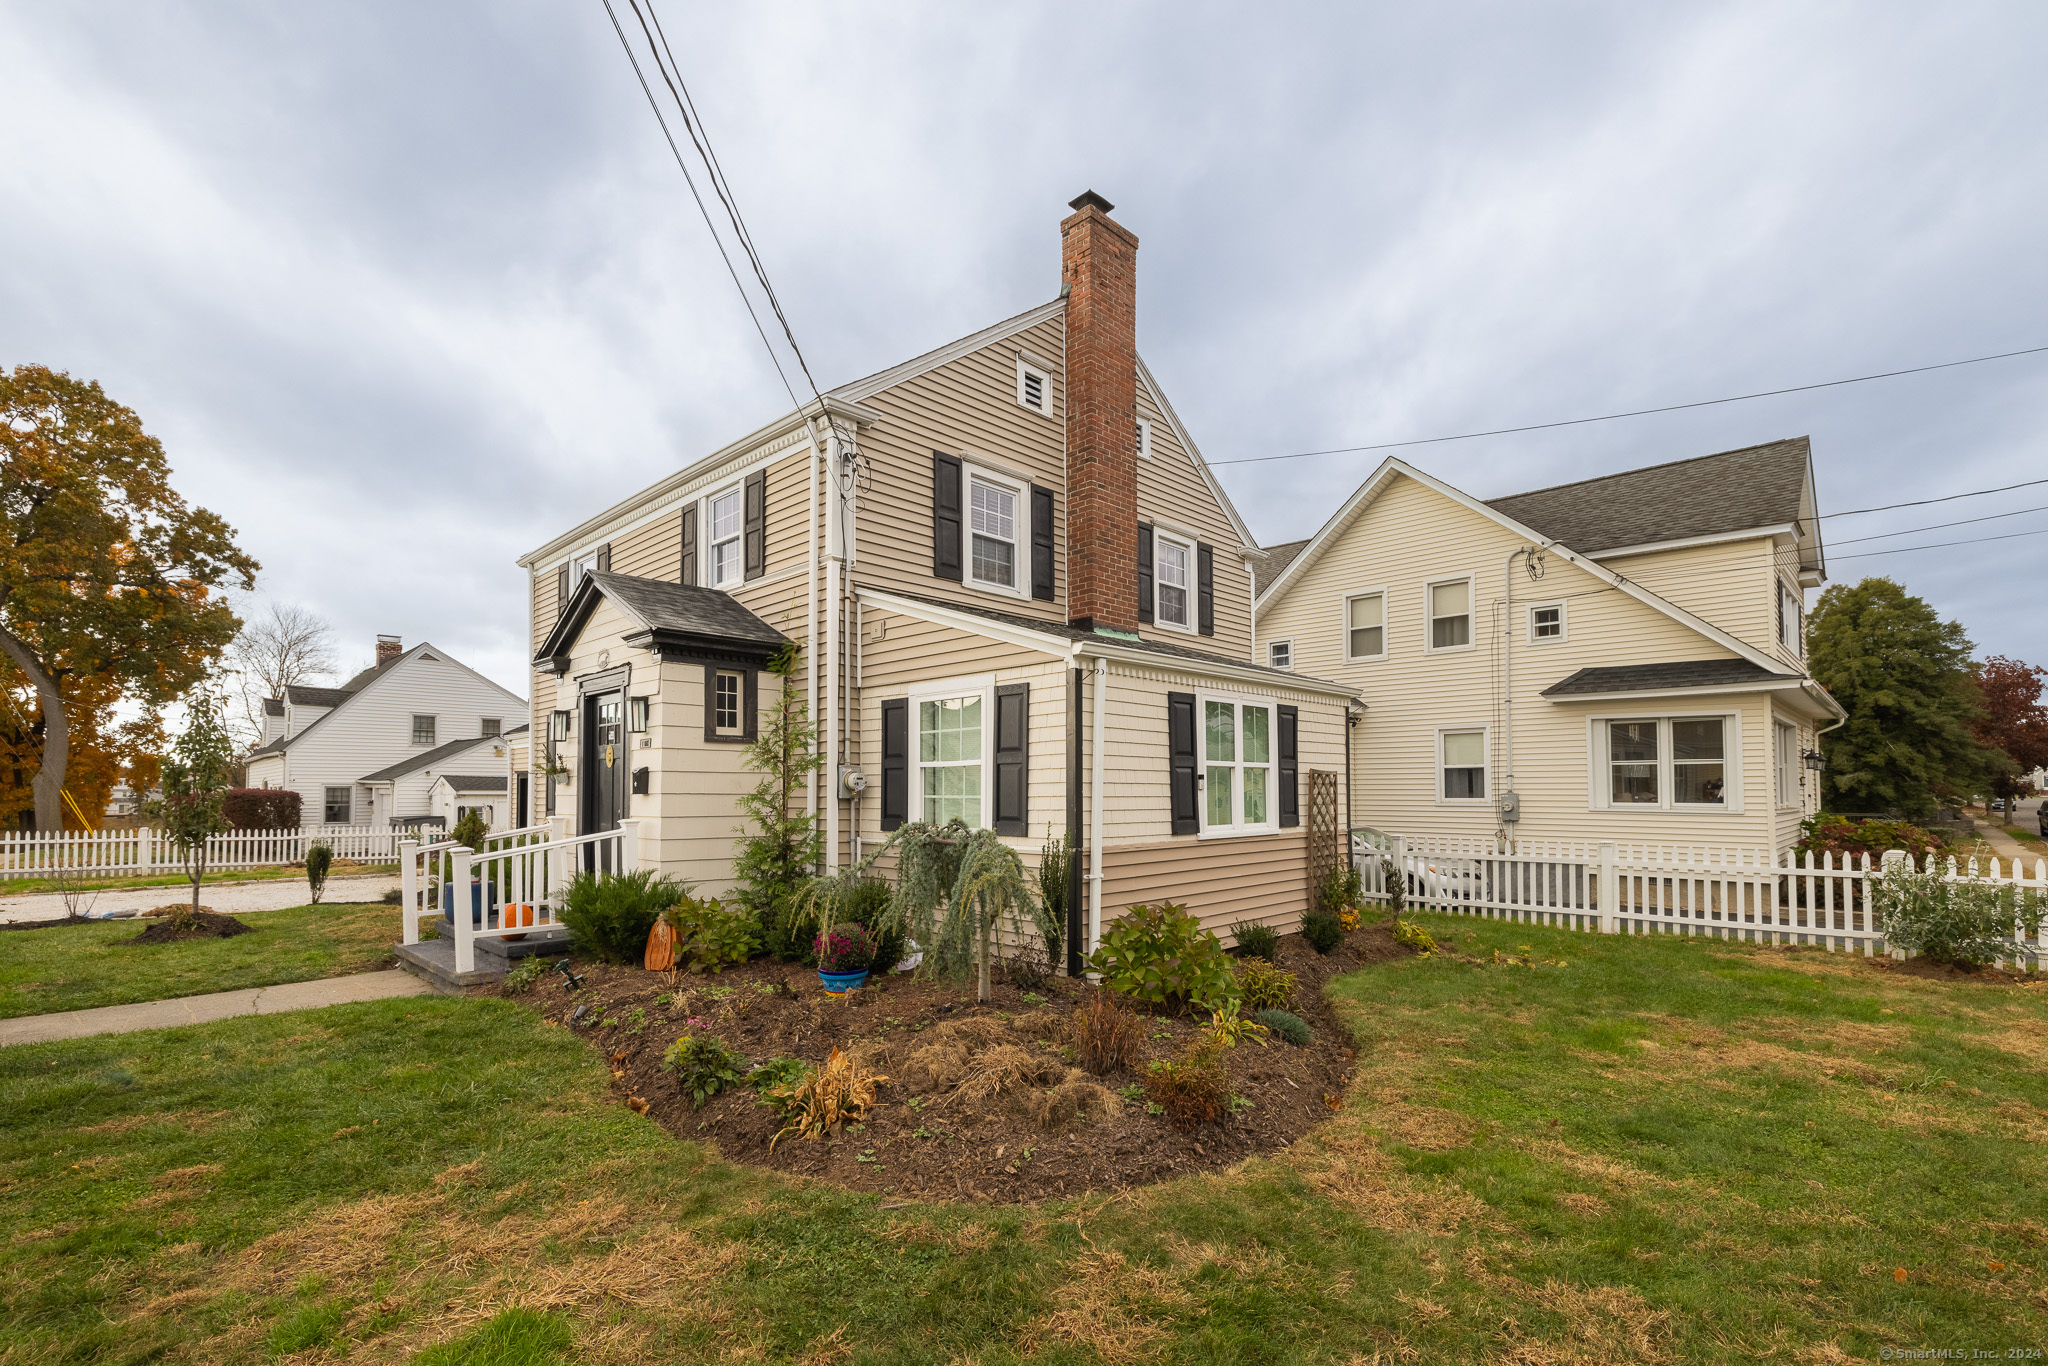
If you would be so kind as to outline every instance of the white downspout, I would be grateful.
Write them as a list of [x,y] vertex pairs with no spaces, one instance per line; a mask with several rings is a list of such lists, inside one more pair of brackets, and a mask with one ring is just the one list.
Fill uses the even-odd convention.
[[[823,456],[812,434],[807,524],[806,557],[807,572],[805,656],[806,704],[815,725],[818,709],[818,602],[820,555],[819,518],[819,466]],[[821,785],[815,773],[806,785],[805,811],[816,822]]]
[[1101,908],[1103,873],[1104,779],[1104,740],[1106,724],[1106,685],[1108,674],[1108,660],[1098,655],[1094,661],[1093,677],[1092,722],[1090,737],[1090,808],[1087,838],[1090,855],[1087,950],[1091,955],[1099,945],[1101,928]]
[[839,437],[828,428],[824,472],[825,560],[825,691],[823,715],[818,718],[818,730],[824,743],[822,775],[825,824],[824,870],[828,875],[839,867],[840,807],[838,792],[841,736],[839,718],[842,684],[841,635],[844,538],[840,504],[840,487],[836,469]]

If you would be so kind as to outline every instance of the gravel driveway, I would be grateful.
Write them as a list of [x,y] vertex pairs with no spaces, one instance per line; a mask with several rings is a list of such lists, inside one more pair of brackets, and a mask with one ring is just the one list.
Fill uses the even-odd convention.
[[[307,904],[310,898],[304,878],[208,885],[201,895],[201,903],[218,912],[233,913],[289,908]],[[92,894],[91,915],[96,918],[123,911],[132,913],[189,898],[189,885],[108,891]],[[374,902],[401,884],[396,873],[331,878],[322,900],[330,902]],[[0,883],[0,922],[62,919],[66,912],[62,896],[53,893],[8,896]]]

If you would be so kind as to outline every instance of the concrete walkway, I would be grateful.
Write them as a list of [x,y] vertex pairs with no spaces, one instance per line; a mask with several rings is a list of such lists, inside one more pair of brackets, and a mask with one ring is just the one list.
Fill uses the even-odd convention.
[[[311,896],[303,875],[298,877],[235,883],[206,884],[201,893],[201,903],[222,914],[290,908],[308,904]],[[139,912],[173,902],[190,901],[190,883],[179,886],[116,890],[82,894],[91,901],[90,915],[97,919],[119,911]],[[326,886],[322,902],[378,902],[386,892],[401,886],[397,872],[331,878]],[[0,883],[0,922],[59,920],[67,914],[63,896],[54,893],[8,896]]]
[[0,1020],[0,1046],[181,1026],[247,1015],[264,1015],[349,1003],[431,994],[435,989],[401,969],[173,999]]

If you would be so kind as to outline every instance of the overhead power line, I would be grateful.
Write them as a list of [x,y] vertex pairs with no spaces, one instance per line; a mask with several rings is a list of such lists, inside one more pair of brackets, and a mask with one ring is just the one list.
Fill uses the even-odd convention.
[[1835,541],[1833,545],[1846,545],[1919,533],[1927,531],[2002,519],[2034,512],[2048,511],[2048,504],[2031,508],[1940,524],[1934,524],[1897,531]]
[[1721,405],[1763,398],[1851,385],[2048,352],[2048,345],[2001,353],[1796,386],[1608,414],[1456,434],[1284,454],[1208,461],[1211,466],[1259,463],[1343,454],[1372,452],[1563,428]]
[[1822,514],[1821,519],[1877,512],[1901,508],[1926,505],[2047,484],[2048,479],[2037,479],[2009,485],[1931,498],[1914,500],[1869,508]]
[[1948,542],[1896,548],[1871,552],[1860,552],[1850,555],[1829,557],[1836,560],[1874,557],[1929,549],[1981,544],[1990,541],[2048,534],[2048,527],[2038,530]]

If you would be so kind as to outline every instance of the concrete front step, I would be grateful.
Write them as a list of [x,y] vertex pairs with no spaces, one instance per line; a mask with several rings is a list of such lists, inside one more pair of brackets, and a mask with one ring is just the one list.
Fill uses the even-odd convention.
[[480,938],[474,941],[476,959],[474,971],[462,973],[456,969],[454,940],[446,937],[395,947],[400,967],[438,988],[448,991],[493,982],[505,977],[513,961],[536,953],[559,957],[570,952],[569,936],[564,929],[535,930],[524,939]]

